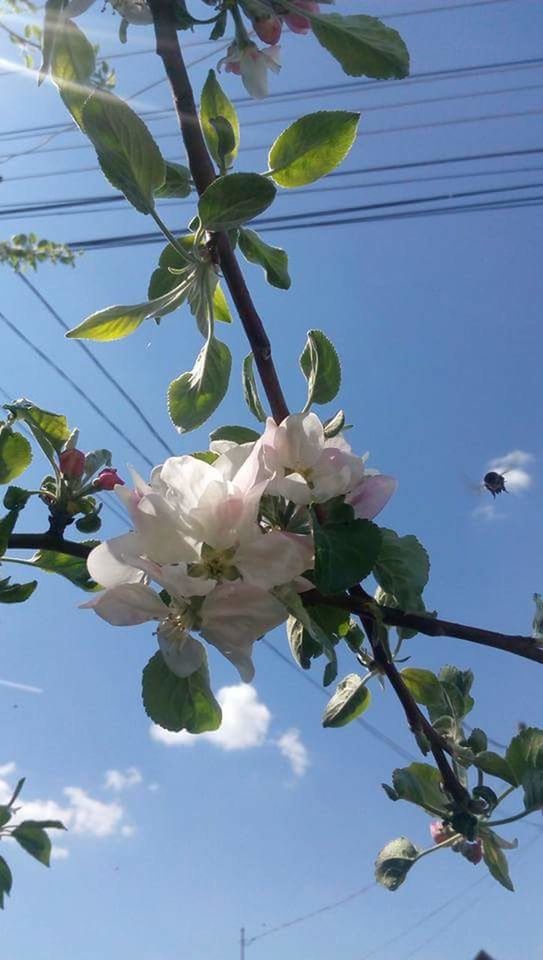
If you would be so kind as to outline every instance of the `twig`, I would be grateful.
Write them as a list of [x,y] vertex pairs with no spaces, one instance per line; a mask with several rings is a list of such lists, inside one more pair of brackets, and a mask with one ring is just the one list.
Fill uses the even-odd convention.
[[67,540],[48,534],[38,534],[30,533],[28,534],[13,534],[9,537],[8,544],[8,548],[13,549],[21,549],[44,550],[53,551],[80,558],[85,559],[89,556],[92,548],[86,544]]
[[[155,27],[156,51],[163,63],[170,85],[193,180],[200,196],[216,177],[212,161],[205,143],[190,81],[180,47],[175,23],[174,0],[150,0]],[[244,280],[227,233],[216,233],[213,239],[223,274],[251,347],[259,374],[275,420],[280,423],[288,414],[288,410],[272,357],[271,344]]]

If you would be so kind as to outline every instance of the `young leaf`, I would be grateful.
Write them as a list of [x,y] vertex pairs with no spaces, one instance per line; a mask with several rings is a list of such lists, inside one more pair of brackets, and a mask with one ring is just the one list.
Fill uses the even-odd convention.
[[52,57],[51,68],[52,77],[63,101],[78,125],[82,127],[82,109],[85,102],[92,92],[88,82],[96,69],[96,57],[94,49],[85,36],[71,20],[64,19],[62,29],[59,33]]
[[[200,118],[205,139],[210,153],[217,164],[221,167],[223,159],[227,169],[231,166],[238,152],[240,135],[239,124],[237,113],[233,105],[222,89],[218,81],[214,70],[210,70],[202,91],[200,107]],[[233,138],[230,148],[222,158],[219,146],[220,133],[212,121],[222,117],[229,123]]]
[[415,536],[409,535],[400,537],[392,530],[381,528],[382,543],[374,574],[377,581],[385,592],[395,597],[402,610],[410,611],[424,610],[421,597],[424,588],[428,580],[430,565],[428,554]]
[[265,243],[256,232],[246,228],[240,228],[238,241],[241,252],[247,261],[260,265],[264,269],[268,283],[280,289],[290,289],[291,281],[288,271],[288,257],[285,251],[279,248],[273,247]]
[[507,860],[501,848],[497,839],[491,830],[485,831],[483,845],[483,859],[491,874],[500,884],[510,891],[514,893],[514,887],[510,878]]
[[[63,576],[76,586],[88,592],[94,592],[102,588],[89,576],[85,559],[49,550],[39,550],[31,558],[33,564],[41,570]],[[97,545],[99,541],[87,541],[86,545],[90,548]]]
[[505,759],[517,783],[522,783],[525,773],[530,770],[543,770],[543,730],[532,727],[523,730],[511,740],[505,755]]
[[339,593],[357,584],[371,573],[379,552],[381,541],[379,527],[367,520],[353,519],[345,523],[328,523],[321,525],[312,510],[315,547],[315,580],[317,588],[324,594]]
[[191,189],[191,178],[190,171],[186,166],[172,162],[165,162],[165,179],[163,183],[155,189],[154,193],[156,198],[183,198],[189,196]]
[[71,432],[65,416],[44,410],[26,399],[21,399],[4,407],[18,420],[25,422],[39,442],[45,441],[58,454],[70,436]]
[[6,509],[10,511],[15,510],[19,511],[25,507],[32,494],[32,492],[16,486],[9,486],[7,489],[3,499],[3,504]]
[[224,293],[219,283],[216,284],[213,296],[213,307],[214,319],[219,322],[230,323],[232,322],[232,318],[228,304]]
[[10,894],[12,887],[12,876],[11,871],[7,863],[3,857],[0,857],[0,909],[4,909],[4,897]]
[[231,366],[231,353],[227,346],[212,336],[202,349],[196,360],[193,370],[183,374],[171,383],[168,390],[168,408],[171,419],[181,433],[190,431],[202,425],[211,415],[223,399],[228,388]]
[[341,365],[335,348],[329,339],[319,330],[310,330],[307,335],[307,340],[303,351],[300,357],[300,366],[308,382],[308,389],[307,408],[313,403],[324,404],[332,401],[339,391],[341,383]]
[[221,708],[215,699],[209,685],[209,675],[206,663],[193,674],[185,678],[179,678],[168,669],[159,650],[149,661],[143,672],[142,687],[143,704],[146,712],[153,722],[168,730],[177,732],[183,729],[195,734],[218,729],[222,718]]
[[28,440],[19,433],[15,432],[7,425],[3,425],[0,429],[0,484],[7,484],[22,474],[32,462],[32,449]]
[[266,422],[266,414],[261,402],[256,384],[253,368],[253,354],[251,353],[244,358],[242,372],[242,380],[244,399],[250,411],[259,422]]
[[[0,521],[0,556],[3,556],[8,546],[9,537],[13,531],[19,515],[19,511],[14,510],[8,512]],[[8,578],[2,583],[7,584],[9,577]]]
[[0,604],[5,603],[21,603],[26,601],[33,593],[38,585],[36,580],[23,584],[9,583],[9,578],[0,581]]
[[[189,260],[182,257],[179,251],[169,243],[163,249],[160,255],[157,267],[152,273],[148,289],[149,300],[157,299],[173,291],[180,284],[180,275],[170,270],[178,271],[188,267]],[[178,237],[177,241],[189,256],[193,248],[193,235]]]
[[319,43],[328,50],[341,65],[345,73],[351,76],[366,76],[378,79],[403,78],[409,74],[409,54],[404,42],[397,31],[386,26],[376,18],[363,15],[342,16],[335,14],[310,15],[314,34]]
[[404,682],[417,703],[427,706],[443,703],[443,694],[441,685],[436,675],[428,670],[416,668],[406,668],[401,671],[401,675]]
[[81,114],[84,130],[95,147],[100,165],[105,176],[115,188],[120,190],[138,211],[146,214],[154,209],[154,193],[164,183],[166,176],[165,164],[159,149],[143,121],[121,99],[100,90],[86,101]]
[[350,674],[339,683],[337,689],[325,708],[322,721],[323,727],[338,727],[346,725],[360,715],[369,707],[371,700],[371,693],[363,683],[361,677],[356,674]]
[[402,837],[388,843],[379,853],[375,863],[375,875],[376,881],[391,891],[395,891],[404,881],[408,872],[420,855],[420,851],[408,838]]
[[249,428],[242,426],[232,425],[228,425],[216,429],[210,435],[210,441],[229,441],[238,444],[252,443],[259,439],[260,434]]
[[42,864],[48,867],[50,865],[51,845],[51,841],[44,829],[35,825],[33,821],[27,821],[22,823],[13,830],[11,835],[19,844],[23,849]]
[[229,160],[236,145],[236,137],[232,126],[229,121],[223,116],[218,116],[210,119],[210,123],[217,135],[217,152],[219,159],[219,166],[221,174],[226,173],[231,165]]
[[179,283],[177,278],[175,287],[163,295],[152,300],[133,305],[118,305],[106,308],[90,315],[76,327],[66,333],[66,338],[81,339],[87,339],[95,341],[108,342],[125,338],[134,332],[141,325],[144,320],[165,315],[173,311],[182,303],[186,296],[186,292]]
[[199,215],[202,226],[209,231],[228,230],[242,225],[265,211],[272,203],[276,194],[275,186],[266,177],[253,173],[236,173],[220,177],[211,183],[200,198],[198,206]]
[[409,765],[409,767],[396,769],[393,774],[393,787],[398,797],[422,807],[435,814],[446,814],[446,797],[441,788],[441,777],[438,770],[427,764],[415,762]]
[[279,185],[286,188],[295,188],[309,184],[328,174],[342,162],[350,150],[356,138],[360,114],[346,111],[321,111],[301,117],[279,135],[270,149],[268,163],[272,178]]
[[517,780],[510,766],[504,758],[492,751],[485,750],[477,754],[474,761],[476,767],[487,774],[504,780],[513,786],[519,785],[520,781]]

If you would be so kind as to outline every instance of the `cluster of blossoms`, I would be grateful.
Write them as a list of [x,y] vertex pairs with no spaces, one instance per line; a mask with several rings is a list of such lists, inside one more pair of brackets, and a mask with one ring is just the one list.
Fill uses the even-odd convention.
[[[451,825],[442,821],[432,821],[430,825],[430,833],[435,844],[442,844],[449,843],[453,837],[458,838],[449,844],[454,852],[459,853],[470,862],[475,865],[481,862],[483,855],[483,843],[481,839],[470,841],[458,835],[454,830]],[[515,846],[504,842],[504,846]]]
[[[299,593],[313,586],[303,575],[312,570],[314,550],[306,506],[343,495],[357,517],[371,519],[381,510],[396,488],[394,479],[366,469],[364,459],[355,456],[342,437],[327,439],[320,419],[313,413],[288,416],[279,426],[269,419],[263,434],[255,443],[213,442],[209,462],[196,456],[171,457],[153,470],[149,484],[134,474],[134,491],[120,485],[114,490],[132,517],[134,531],[98,545],[88,557],[89,574],[106,589],[85,605],[113,625],[122,626],[158,621],[158,642],[167,666],[177,675],[185,678],[200,668],[205,660],[205,647],[193,635],[196,631],[234,664],[245,682],[253,678],[252,647],[258,638],[287,619],[288,611],[273,590],[286,585]],[[281,524],[276,518],[280,516],[291,518]]]

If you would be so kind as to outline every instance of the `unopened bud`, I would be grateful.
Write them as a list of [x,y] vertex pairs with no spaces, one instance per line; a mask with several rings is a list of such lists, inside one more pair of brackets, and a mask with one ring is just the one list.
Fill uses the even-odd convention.
[[482,844],[480,838],[474,842],[470,843],[466,843],[461,852],[468,861],[476,865],[481,861],[483,855]]
[[87,533],[93,533],[99,530],[101,526],[101,518],[95,513],[93,513],[76,520],[76,527],[80,532]]
[[59,463],[61,472],[64,477],[68,479],[81,479],[85,470],[85,454],[76,448],[64,450],[59,456]]
[[253,21],[253,27],[255,32],[261,41],[272,46],[277,44],[280,38],[282,30],[282,23],[280,19],[276,17],[267,17]]
[[92,485],[98,490],[112,491],[116,485],[124,485],[124,481],[119,477],[115,469],[111,468],[106,468],[100,472]]
[[305,34],[309,32],[311,28],[311,20],[302,14],[305,12],[318,15],[319,11],[319,4],[313,0],[296,0],[296,8],[301,12],[291,12],[284,17],[285,21],[292,32],[299,34]]
[[434,843],[438,844],[443,842],[450,838],[453,834],[453,832],[449,826],[442,821],[436,821],[431,822],[429,830],[430,829],[431,836]]

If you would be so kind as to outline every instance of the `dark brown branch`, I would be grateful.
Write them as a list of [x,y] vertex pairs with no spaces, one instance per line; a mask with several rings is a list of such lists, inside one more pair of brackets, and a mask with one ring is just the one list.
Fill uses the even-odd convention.
[[445,754],[453,752],[447,742],[435,729],[421,711],[393,662],[392,662],[379,638],[378,625],[365,598],[367,594],[359,587],[355,587],[351,592],[351,599],[361,603],[359,616],[371,645],[376,666],[386,676],[394,690],[403,708],[409,727],[415,735],[424,734],[442,777],[443,784],[448,794],[462,807],[467,807],[470,801],[470,796],[452,769]]
[[89,556],[92,548],[85,544],[72,541],[68,541],[54,536],[50,534],[13,534],[9,537],[8,544],[8,549],[20,549],[43,550],[54,551],[80,558],[85,559]]
[[[392,607],[383,606],[379,608],[383,621],[386,625],[413,629],[428,636],[437,637],[441,636],[460,639],[503,651],[543,664],[543,648],[537,645],[531,637],[505,634],[463,624],[423,615],[407,613]],[[313,605],[324,604],[346,609],[358,615],[367,608],[368,602],[373,603],[373,598],[363,591],[361,597],[346,596],[324,597],[315,590],[304,595],[304,603]]]
[[[170,85],[191,172],[198,194],[202,194],[216,176],[212,161],[206,146],[201,127],[190,81],[182,55],[175,24],[174,0],[150,0],[155,26],[156,50],[163,63]],[[224,233],[215,234],[215,244],[220,266],[251,347],[259,374],[275,420],[280,423],[288,414],[288,410],[272,357],[271,344],[244,280],[228,236]]]

